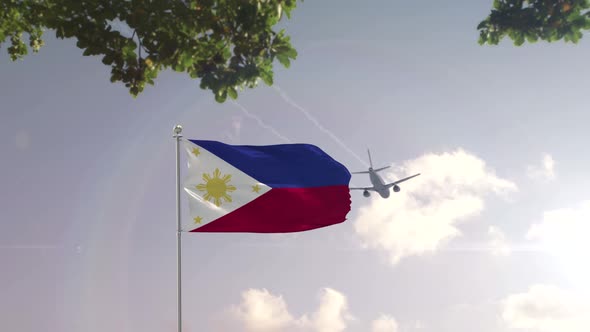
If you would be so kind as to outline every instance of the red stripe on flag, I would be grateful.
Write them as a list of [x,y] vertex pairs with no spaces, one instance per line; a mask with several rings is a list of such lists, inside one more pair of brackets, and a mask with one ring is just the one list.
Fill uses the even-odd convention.
[[261,233],[276,233],[299,232],[328,226],[345,221],[351,205],[350,192],[348,186],[329,186],[325,187],[299,188],[274,188],[258,198],[228,214],[192,231],[193,232],[238,232]]

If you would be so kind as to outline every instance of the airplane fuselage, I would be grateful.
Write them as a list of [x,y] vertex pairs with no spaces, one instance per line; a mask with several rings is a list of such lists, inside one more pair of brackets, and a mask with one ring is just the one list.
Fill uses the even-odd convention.
[[388,188],[382,178],[371,168],[370,167],[369,172],[370,180],[373,186],[375,191],[382,197],[384,198],[388,198],[390,196],[390,192]]
[[387,166],[374,169],[369,149],[367,151],[369,158],[370,166],[367,171],[352,172],[352,174],[368,174],[373,187],[350,187],[351,190],[363,190],[363,196],[370,197],[370,191],[374,191],[378,193],[382,198],[388,198],[390,195],[390,188],[392,188],[393,192],[398,192],[401,190],[398,184],[420,175],[420,173],[400,179],[391,183],[385,183],[382,178],[378,174],[378,172],[382,171],[391,167],[392,166]]

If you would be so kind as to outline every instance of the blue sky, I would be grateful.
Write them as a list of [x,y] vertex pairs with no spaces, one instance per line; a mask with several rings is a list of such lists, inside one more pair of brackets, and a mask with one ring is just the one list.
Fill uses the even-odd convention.
[[[201,234],[184,236],[184,312],[186,331],[411,331],[438,332],[588,331],[590,300],[584,238],[588,216],[589,162],[586,145],[589,140],[586,79],[590,74],[586,61],[590,50],[584,38],[578,45],[541,43],[515,48],[509,41],[494,47],[478,46],[476,26],[489,11],[492,1],[459,1],[454,3],[381,1],[364,2],[327,0],[301,3],[285,25],[299,54],[290,69],[275,68],[275,86],[243,91],[236,103],[217,104],[210,93],[185,76],[167,71],[136,100],[121,85],[109,83],[109,69],[96,58],[82,57],[73,40],[56,40],[50,32],[40,53],[11,64],[3,46],[0,61],[0,150],[2,157],[0,216],[0,326],[7,331],[158,331],[175,329],[175,200],[173,125],[183,124],[185,137],[218,140],[235,144],[315,143],[354,172],[366,168],[366,148],[371,148],[374,164],[395,166],[385,175],[393,179],[420,170],[422,176],[402,186],[402,191],[386,200],[354,193],[348,222],[317,231],[286,235],[234,234]],[[368,178],[353,176],[354,185],[368,184]]]

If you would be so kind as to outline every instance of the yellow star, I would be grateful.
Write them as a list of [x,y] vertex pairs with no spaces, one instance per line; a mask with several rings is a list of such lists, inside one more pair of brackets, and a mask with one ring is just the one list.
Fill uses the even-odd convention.
[[256,193],[259,193],[260,189],[261,189],[257,183],[256,185],[252,186],[252,191]]
[[193,148],[192,152],[196,157],[200,154],[200,150],[197,148]]
[[194,218],[193,219],[195,224],[200,224],[202,221],[202,217],[198,216]]

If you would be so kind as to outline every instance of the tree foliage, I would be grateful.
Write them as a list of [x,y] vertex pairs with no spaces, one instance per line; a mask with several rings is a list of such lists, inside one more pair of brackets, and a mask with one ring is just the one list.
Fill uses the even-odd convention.
[[[200,78],[200,88],[212,90],[218,102],[223,102],[228,97],[237,98],[239,88],[255,87],[260,79],[270,86],[273,82],[273,63],[275,58],[287,69],[297,54],[284,30],[278,31],[272,30],[284,15],[290,18],[290,13],[296,6],[297,0],[0,0],[0,46],[9,39],[8,53],[13,61],[24,57],[30,48],[36,53],[43,44],[43,30],[53,30],[58,38],[75,38],[84,56],[99,55],[104,64],[111,67],[111,82],[123,82],[134,97],[142,92],[146,84],[153,84],[159,72],[167,68],[188,74],[192,78]],[[28,35],[28,47],[22,36]]]
[[505,36],[512,39],[515,45],[520,46],[526,41],[533,43],[540,39],[549,42],[560,40],[576,43],[582,38],[583,31],[590,29],[590,0],[494,0],[491,14],[476,27],[480,32],[479,44],[497,45]]

